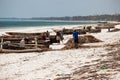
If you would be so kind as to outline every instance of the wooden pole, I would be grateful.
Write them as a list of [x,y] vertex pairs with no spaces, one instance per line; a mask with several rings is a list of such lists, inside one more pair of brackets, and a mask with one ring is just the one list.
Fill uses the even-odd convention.
[[1,51],[3,48],[3,35],[2,33],[1,42]]
[[38,43],[37,42],[37,38],[35,36],[35,48],[37,48]]
[[110,32],[110,27],[108,27],[108,32]]

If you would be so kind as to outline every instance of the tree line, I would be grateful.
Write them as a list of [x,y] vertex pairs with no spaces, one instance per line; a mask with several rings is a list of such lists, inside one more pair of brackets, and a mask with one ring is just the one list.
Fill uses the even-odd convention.
[[47,17],[35,18],[31,18],[31,19],[35,19],[39,20],[37,19],[48,20],[73,20],[71,21],[78,20],[82,20],[80,21],[84,20],[82,21],[90,20],[97,21],[95,20],[100,21],[120,21],[120,14],[116,14],[112,15],[105,14],[103,15],[97,15],[83,16],[74,16],[70,17],[72,16],[60,17]]

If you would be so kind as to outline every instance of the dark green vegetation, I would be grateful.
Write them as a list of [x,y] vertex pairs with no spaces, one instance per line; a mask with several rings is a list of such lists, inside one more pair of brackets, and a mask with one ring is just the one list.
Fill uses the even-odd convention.
[[33,19],[37,20],[35,19],[40,20],[38,19],[47,20],[82,20],[87,21],[85,20],[90,20],[97,21],[95,20],[100,21],[120,21],[120,14],[116,14],[112,15],[104,14],[106,15],[97,15],[83,16],[73,16],[59,17],[50,17],[36,18],[30,18]]

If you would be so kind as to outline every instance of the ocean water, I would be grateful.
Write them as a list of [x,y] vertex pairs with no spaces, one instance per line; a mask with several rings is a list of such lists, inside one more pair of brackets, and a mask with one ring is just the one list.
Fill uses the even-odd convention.
[[3,28],[8,27],[6,28],[13,27],[26,27],[37,26],[41,27],[39,26],[54,26],[67,25],[77,25],[90,24],[95,24],[98,22],[88,21],[57,21],[53,20],[55,21],[51,20],[29,20],[15,19],[0,19],[0,28]]
[[59,21],[55,20],[57,21],[53,20],[55,21],[51,20],[30,20],[16,19],[0,19],[0,33],[3,33],[11,31],[15,31],[30,32],[38,32],[42,30],[44,27],[45,30],[49,28],[49,29],[52,28],[58,28],[56,27],[62,28],[67,26],[68,27],[74,26],[87,25],[96,25],[97,23],[98,22],[88,21]]

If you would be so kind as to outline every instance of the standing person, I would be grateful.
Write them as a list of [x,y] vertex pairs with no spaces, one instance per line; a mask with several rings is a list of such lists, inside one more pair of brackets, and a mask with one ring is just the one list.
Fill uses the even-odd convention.
[[25,47],[25,42],[24,37],[20,42],[20,47]]
[[46,40],[46,33],[44,33],[46,32],[42,33],[42,40]]
[[56,39],[57,43],[60,43],[60,38],[61,40],[60,36],[60,32],[56,32]]
[[63,43],[63,38],[64,40],[63,35],[61,31],[58,31],[56,34],[56,39],[58,43],[60,43],[60,39]]
[[63,34],[64,33],[60,32],[60,39],[62,42],[63,44],[63,38],[64,40]]
[[76,49],[77,47],[78,49],[78,38],[79,32],[78,32],[75,30],[74,29],[73,36]]
[[50,34],[47,30],[46,35],[46,36],[49,40]]

